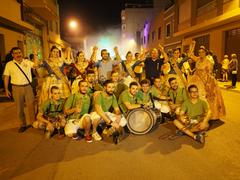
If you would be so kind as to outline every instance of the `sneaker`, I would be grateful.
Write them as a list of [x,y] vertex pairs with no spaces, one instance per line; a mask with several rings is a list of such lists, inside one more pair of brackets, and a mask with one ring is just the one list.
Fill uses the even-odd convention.
[[195,140],[200,143],[204,144],[205,142],[205,136],[203,134],[199,133],[195,136]]
[[77,135],[73,135],[72,138],[74,140],[80,140],[82,138],[76,134]]
[[101,141],[102,139],[102,137],[96,132],[92,134],[92,137],[94,141]]
[[18,132],[21,133],[22,133],[27,130],[27,127],[25,126],[23,126],[19,128]]
[[91,143],[92,141],[92,137],[89,135],[85,136],[85,138],[86,142]]
[[26,126],[26,129],[33,128],[32,124],[30,124]]
[[113,138],[113,142],[114,144],[118,144],[119,142],[119,133],[120,132],[116,131],[112,134]]

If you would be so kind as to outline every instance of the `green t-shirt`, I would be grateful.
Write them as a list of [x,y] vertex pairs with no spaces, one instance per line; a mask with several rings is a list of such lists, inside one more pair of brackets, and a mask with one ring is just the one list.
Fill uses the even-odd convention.
[[168,98],[169,96],[174,104],[182,104],[184,101],[188,99],[186,92],[184,88],[178,88],[178,91],[177,89],[176,94],[171,88],[168,92]]
[[81,105],[81,112],[76,114],[77,113],[75,113],[68,115],[68,119],[77,119],[81,117],[83,115],[88,113],[89,112],[90,104],[90,97],[86,94],[84,95],[80,93],[77,93],[70,95],[67,100],[64,107],[67,109],[69,109],[77,107]]
[[117,99],[116,99],[115,95],[109,96],[104,92],[103,91],[99,91],[96,97],[95,98],[94,104],[99,105],[101,106],[103,111],[105,112],[109,112],[109,111],[111,107],[115,109],[116,108],[118,107]]
[[185,112],[188,116],[189,118],[194,119],[199,119],[199,117],[203,116],[208,110],[209,109],[208,104],[207,102],[201,99],[200,98],[196,104],[193,104],[190,99],[187,99],[182,105],[182,106],[181,110]]
[[162,93],[160,89],[158,89],[153,85],[150,90],[150,92],[151,92],[153,97],[158,97],[162,95]]
[[49,99],[45,101],[40,109],[40,111],[46,119],[49,118],[55,118],[59,115],[62,115],[63,113],[64,99],[59,99],[55,104],[54,101],[51,99]]
[[143,104],[147,103],[151,101],[150,97],[149,93],[150,95],[151,91],[149,91],[146,93],[145,93],[141,90],[139,90],[136,96],[137,100],[137,103],[142,104]]
[[128,111],[128,110],[124,103],[125,102],[129,102],[131,104],[136,104],[137,100],[137,97],[136,96],[132,96],[129,91],[130,90],[126,90],[122,92],[119,98],[118,102],[119,106],[124,114],[125,113]]

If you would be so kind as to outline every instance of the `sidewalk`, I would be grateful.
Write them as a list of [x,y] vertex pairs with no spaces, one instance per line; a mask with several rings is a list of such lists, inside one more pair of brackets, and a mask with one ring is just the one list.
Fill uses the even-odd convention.
[[231,88],[227,88],[231,86],[231,81],[225,82],[218,81],[218,84],[222,90],[223,89],[229,91],[240,93],[240,82],[237,82],[236,86],[237,87],[233,89]]

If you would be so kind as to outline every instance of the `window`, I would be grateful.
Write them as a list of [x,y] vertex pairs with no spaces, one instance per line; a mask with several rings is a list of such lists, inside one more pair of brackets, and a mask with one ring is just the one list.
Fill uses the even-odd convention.
[[161,27],[159,27],[158,30],[158,40],[162,39],[161,38]]
[[197,0],[197,8],[203,7],[205,5],[213,1],[214,0]]
[[200,46],[203,46],[207,49],[209,49],[209,42],[210,36],[208,35],[203,35],[205,36],[201,36],[194,39],[196,42],[195,48],[194,51],[195,54],[198,54],[198,49],[199,51]]
[[169,0],[165,2],[165,6],[164,10],[168,10],[170,7],[174,5],[174,0]]
[[155,31],[153,31],[152,34],[152,43],[155,39]]
[[170,23],[166,25],[166,37],[170,37],[171,35],[171,24]]

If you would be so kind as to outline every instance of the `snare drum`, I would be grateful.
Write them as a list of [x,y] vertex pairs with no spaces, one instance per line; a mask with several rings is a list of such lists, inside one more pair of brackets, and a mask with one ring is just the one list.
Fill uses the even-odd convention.
[[155,108],[159,110],[163,113],[169,113],[170,112],[170,108],[167,101],[160,101],[154,100],[154,102]]
[[153,112],[155,111],[151,109],[140,108],[136,108],[128,113],[127,118],[127,126],[131,133],[141,135],[148,133],[153,127],[156,124],[157,120],[158,117],[161,116],[161,112],[157,113]]

